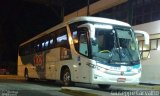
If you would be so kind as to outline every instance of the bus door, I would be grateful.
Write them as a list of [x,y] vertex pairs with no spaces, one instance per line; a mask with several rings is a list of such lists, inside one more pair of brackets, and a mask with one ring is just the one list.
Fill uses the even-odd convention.
[[75,47],[76,51],[81,55],[77,56],[77,61],[76,63],[78,67],[77,72],[77,74],[76,79],[78,76],[78,81],[83,82],[87,82],[85,83],[89,82],[89,69],[87,65],[89,61],[89,50],[88,41],[89,43],[88,38],[88,32],[87,30],[89,29],[85,28],[79,28],[78,33],[77,31],[78,35],[77,33],[78,37],[78,42],[79,43],[75,44]]

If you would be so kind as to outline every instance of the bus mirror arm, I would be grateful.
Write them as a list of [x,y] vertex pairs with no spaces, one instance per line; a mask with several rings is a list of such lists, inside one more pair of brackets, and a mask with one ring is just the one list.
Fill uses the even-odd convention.
[[142,34],[144,37],[145,45],[149,45],[149,34],[147,32],[139,30],[135,30],[135,33],[138,34]]

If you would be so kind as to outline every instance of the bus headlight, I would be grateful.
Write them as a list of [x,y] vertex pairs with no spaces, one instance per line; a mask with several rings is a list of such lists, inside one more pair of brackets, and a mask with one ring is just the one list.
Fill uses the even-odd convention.
[[141,68],[137,69],[132,69],[132,72],[136,73],[140,73],[141,72]]

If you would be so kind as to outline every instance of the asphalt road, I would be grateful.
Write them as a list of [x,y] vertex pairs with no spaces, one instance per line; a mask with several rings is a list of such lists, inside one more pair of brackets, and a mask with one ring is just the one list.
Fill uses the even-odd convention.
[[0,96],[71,96],[60,92],[59,91],[61,88],[60,84],[53,85],[55,84],[52,82],[37,81],[31,82],[23,81],[7,80],[0,80]]
[[112,87],[108,90],[100,89],[95,85],[81,84],[76,84],[76,86],[74,87],[63,87],[58,81],[58,83],[43,81],[36,81],[28,82],[23,80],[19,81],[13,80],[0,80],[0,96],[70,96],[70,95],[59,92],[60,89],[61,91],[61,88],[75,90],[86,92],[93,93],[97,94],[101,96],[160,96],[159,91],[157,91],[145,88],[135,88],[120,86],[110,86]]
[[65,88],[67,89],[80,90],[84,92],[87,92],[97,94],[101,96],[160,96],[160,90],[153,90],[152,87],[154,87],[149,85],[149,86],[144,85],[140,86],[128,86],[124,85],[126,86],[120,85],[113,85],[108,89],[99,89],[97,85],[80,84],[76,84],[76,86],[72,88],[70,87]]

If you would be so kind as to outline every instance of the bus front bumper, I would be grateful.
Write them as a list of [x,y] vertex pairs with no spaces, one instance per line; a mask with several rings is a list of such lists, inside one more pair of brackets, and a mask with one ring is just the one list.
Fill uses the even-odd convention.
[[129,84],[130,85],[134,85],[139,84],[141,75],[141,73],[138,73],[134,75],[128,76],[123,75],[125,76],[122,75],[114,75],[101,72],[100,73],[98,72],[99,73],[94,73],[92,77],[92,81],[91,79],[92,84],[109,84],[112,85],[110,84],[115,85],[119,84],[117,85],[121,84],[128,85]]

